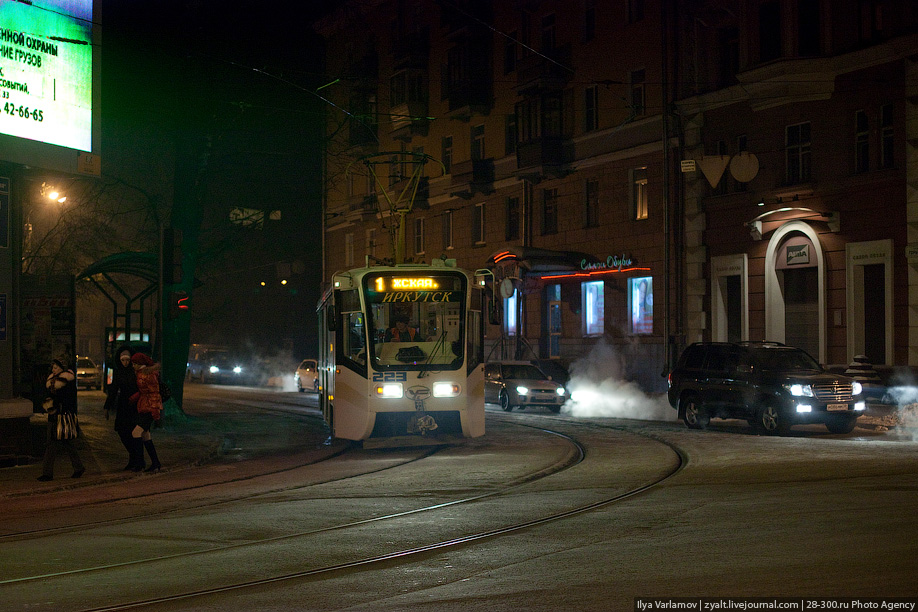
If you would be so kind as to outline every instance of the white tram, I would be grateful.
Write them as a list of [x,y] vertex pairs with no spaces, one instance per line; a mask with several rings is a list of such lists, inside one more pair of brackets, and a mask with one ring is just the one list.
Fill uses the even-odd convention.
[[365,446],[432,444],[485,434],[482,309],[481,287],[469,272],[456,268],[453,260],[436,260],[431,264],[401,264],[393,266],[372,266],[335,273],[319,305],[319,405],[334,437],[363,442]]

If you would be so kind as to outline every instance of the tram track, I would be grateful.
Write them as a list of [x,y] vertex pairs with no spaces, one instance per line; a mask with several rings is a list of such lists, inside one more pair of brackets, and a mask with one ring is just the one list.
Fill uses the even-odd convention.
[[[676,458],[673,467],[657,478],[614,495],[531,519],[423,544],[307,569],[223,585],[154,597],[140,598],[125,603],[85,609],[90,610],[116,610],[129,609],[235,591],[288,581],[314,579],[354,569],[386,564],[396,560],[405,561],[430,553],[465,546],[569,518],[617,503],[643,493],[661,484],[682,470],[688,459],[683,452],[671,443],[644,434],[636,434],[668,446]],[[329,526],[318,529],[286,534],[273,538],[213,547],[179,554],[132,561],[128,563],[77,569],[72,571],[0,581],[0,586],[93,573],[100,573],[164,561],[172,563],[181,558],[203,558],[241,549],[263,547],[333,532],[342,532],[380,522],[395,521],[409,516],[439,511],[447,508],[481,501],[519,491],[523,487],[580,464],[586,456],[586,449],[572,436],[534,424],[521,423],[500,416],[501,421],[565,439],[576,450],[565,459],[543,469],[521,475],[512,482],[494,490],[408,510]]]

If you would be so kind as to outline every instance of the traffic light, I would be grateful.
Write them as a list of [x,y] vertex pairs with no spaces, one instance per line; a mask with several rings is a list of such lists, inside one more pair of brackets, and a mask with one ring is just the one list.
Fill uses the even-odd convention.
[[176,284],[181,283],[183,278],[182,261],[183,257],[182,248],[182,230],[174,228],[165,228],[163,232],[162,257],[163,263],[163,282],[166,284]]
[[190,298],[186,291],[172,291],[169,295],[170,318],[175,319],[186,313],[190,312]]

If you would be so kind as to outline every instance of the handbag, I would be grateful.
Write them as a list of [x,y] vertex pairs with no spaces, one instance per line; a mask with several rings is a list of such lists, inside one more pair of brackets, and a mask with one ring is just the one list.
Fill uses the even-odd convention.
[[58,440],[67,440],[77,438],[79,434],[79,427],[76,413],[63,413],[59,415],[58,414],[56,436]]
[[159,377],[159,390],[162,402],[164,403],[171,398],[171,390],[161,377]]

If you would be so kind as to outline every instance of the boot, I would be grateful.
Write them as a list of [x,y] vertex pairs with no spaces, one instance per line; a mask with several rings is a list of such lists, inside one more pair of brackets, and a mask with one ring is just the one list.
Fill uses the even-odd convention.
[[129,466],[127,469],[136,472],[142,471],[146,466],[144,455],[144,444],[142,438],[133,438],[132,436],[129,450],[130,454]]
[[144,440],[143,444],[151,460],[151,465],[144,471],[150,473],[155,473],[160,471],[161,467],[154,444],[152,440]]

